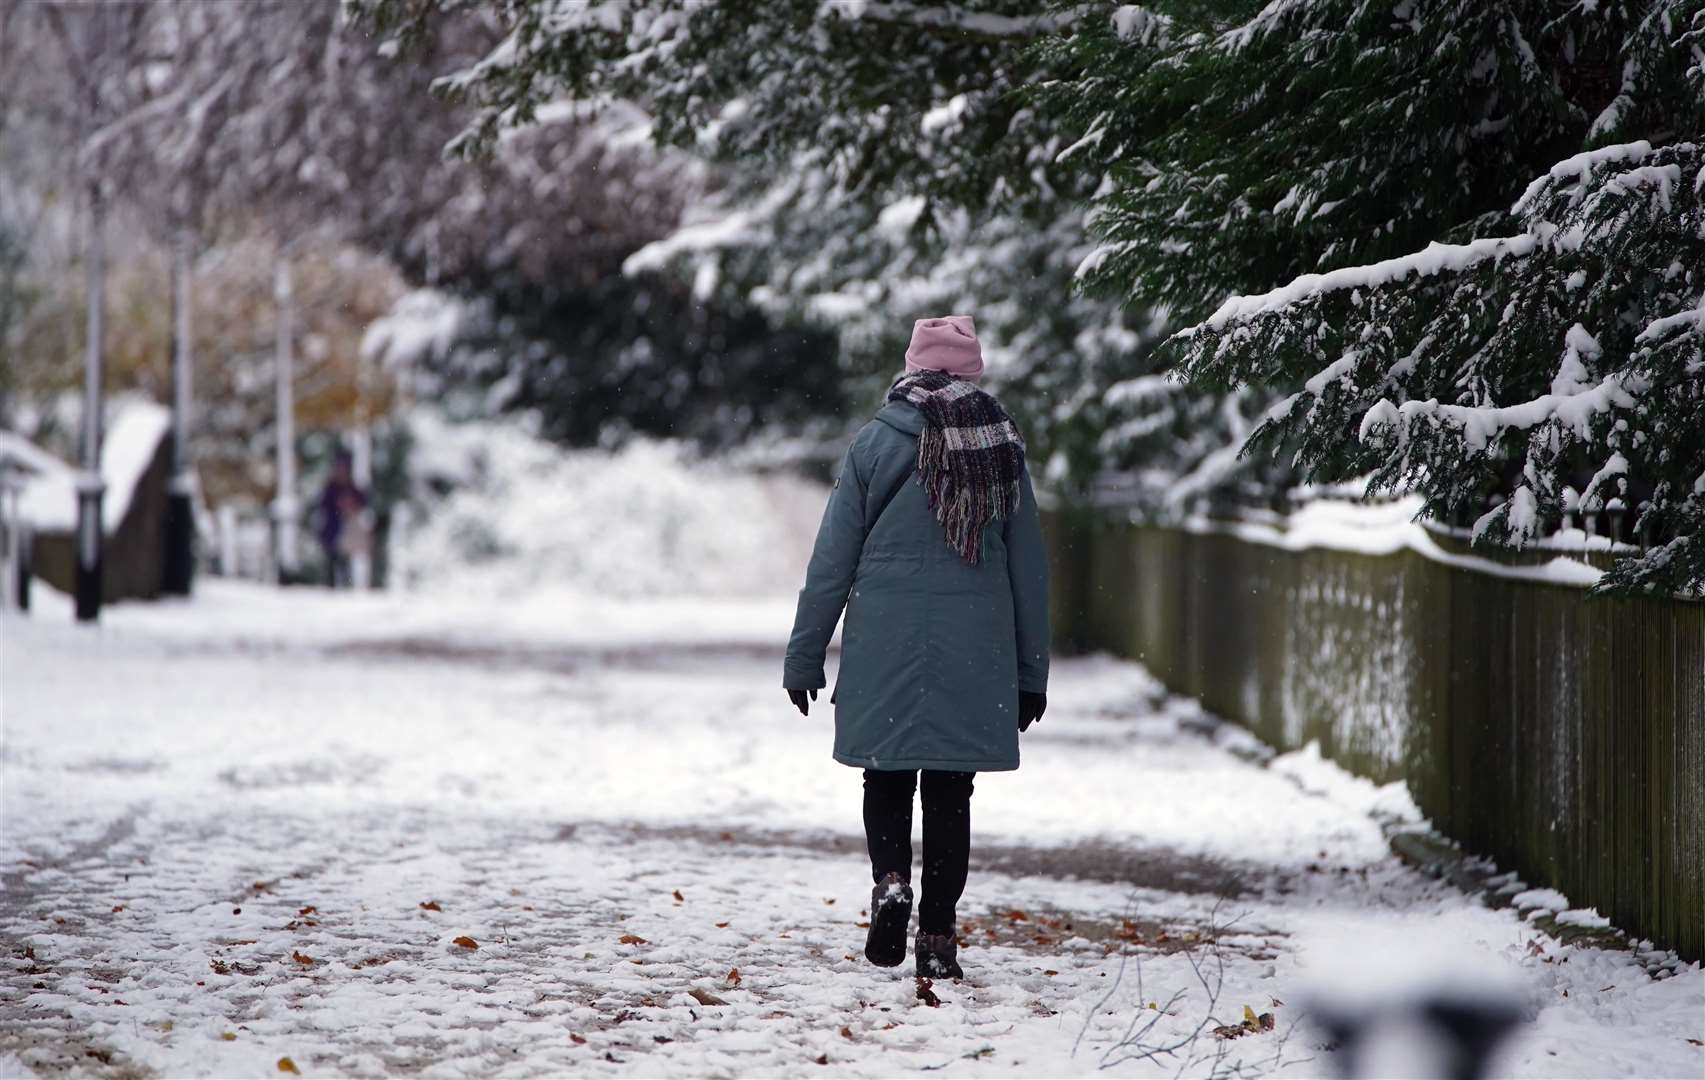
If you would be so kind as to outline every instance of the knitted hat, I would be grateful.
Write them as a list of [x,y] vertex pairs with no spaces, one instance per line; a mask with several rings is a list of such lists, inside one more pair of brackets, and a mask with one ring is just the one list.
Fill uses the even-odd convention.
[[907,370],[940,370],[964,379],[977,380],[983,372],[984,364],[972,317],[968,315],[950,315],[945,317],[920,319],[915,322],[911,341],[905,355]]

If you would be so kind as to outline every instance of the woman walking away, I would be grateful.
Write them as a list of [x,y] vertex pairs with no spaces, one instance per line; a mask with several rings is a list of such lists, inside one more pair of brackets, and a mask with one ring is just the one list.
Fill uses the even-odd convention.
[[1020,432],[995,399],[974,384],[984,369],[980,346],[969,315],[918,320],[899,376],[877,416],[860,430],[844,458],[816,540],[786,657],[784,687],[802,715],[825,683],[824,652],[845,608],[839,679],[830,700],[836,707],[834,758],[864,770],[863,812],[874,882],[866,958],[882,967],[902,964],[913,903],[911,833],[913,798],[922,770],[923,858],[915,956],[918,976],[958,978],[955,908],[966,884],[973,774],[1019,767],[1018,734],[1040,718],[1046,706],[1049,643],[1046,558]]

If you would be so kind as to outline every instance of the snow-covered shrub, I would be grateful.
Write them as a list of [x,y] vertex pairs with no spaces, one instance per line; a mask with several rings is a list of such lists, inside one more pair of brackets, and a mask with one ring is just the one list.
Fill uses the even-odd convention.
[[410,413],[412,506],[394,553],[401,580],[416,587],[478,590],[503,597],[541,590],[615,597],[716,594],[741,595],[785,593],[805,563],[825,495],[820,485],[785,474],[762,474],[714,460],[698,460],[686,444],[636,440],[617,450],[568,450],[540,435],[523,416],[449,423],[433,409],[418,409]]

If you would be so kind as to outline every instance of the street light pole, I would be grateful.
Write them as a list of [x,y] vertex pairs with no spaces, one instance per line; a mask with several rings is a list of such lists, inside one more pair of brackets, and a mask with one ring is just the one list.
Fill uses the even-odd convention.
[[292,285],[288,254],[281,250],[275,261],[274,293],[276,318],[275,366],[276,442],[276,493],[272,508],[274,560],[278,583],[286,584],[294,580],[297,565],[296,522],[297,516],[293,368],[292,341]]
[[193,382],[192,319],[192,239],[188,229],[179,231],[174,249],[173,282],[174,348],[172,375],[173,398],[172,469],[165,523],[165,547],[162,587],[165,594],[189,596],[192,587],[194,564],[193,476],[189,446]]
[[104,365],[104,210],[99,180],[88,183],[88,215],[86,224],[87,316],[83,409],[78,482],[78,509],[75,587],[76,620],[90,623],[98,619],[102,600],[102,506],[104,487],[101,471],[102,420]]

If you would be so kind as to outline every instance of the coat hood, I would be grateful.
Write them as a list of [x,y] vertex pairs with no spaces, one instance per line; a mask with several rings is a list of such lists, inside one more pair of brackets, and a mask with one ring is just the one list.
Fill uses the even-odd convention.
[[915,436],[920,435],[924,427],[924,420],[921,412],[911,403],[900,401],[892,401],[885,404],[876,415],[875,419],[882,422],[906,435]]

